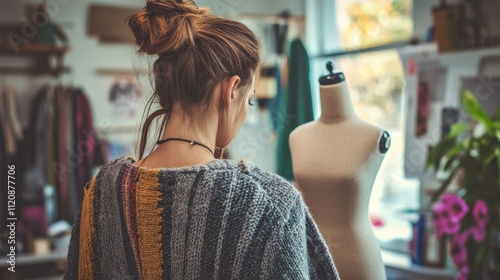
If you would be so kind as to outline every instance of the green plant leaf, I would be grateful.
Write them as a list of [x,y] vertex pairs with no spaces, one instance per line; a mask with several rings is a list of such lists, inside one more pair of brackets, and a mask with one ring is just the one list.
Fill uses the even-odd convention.
[[493,125],[491,119],[490,119],[485,111],[479,103],[476,98],[472,92],[468,90],[464,90],[462,93],[462,105],[464,108],[473,119],[483,124],[488,130],[492,128]]
[[[498,173],[496,174],[500,174],[500,157],[497,157],[497,165]],[[496,175],[498,176],[498,185],[500,188],[500,176]]]
[[481,263],[484,258],[486,250],[485,245],[484,243],[481,243],[480,247],[479,252],[476,256],[475,260],[476,264],[477,264]]
[[456,123],[454,124],[453,124],[448,135],[448,137],[455,137],[467,131],[471,128],[471,125],[466,123]]
[[487,157],[486,158],[484,161],[484,163],[483,163],[485,167],[493,161],[497,156],[494,153],[492,154]]
[[493,116],[492,120],[496,121],[500,121],[500,107],[498,107],[495,112]]
[[434,170],[438,170],[440,162],[441,159],[443,155],[442,151],[444,145],[446,141],[446,137],[445,139],[441,139],[431,150],[427,160],[427,166],[431,166]]
[[454,162],[455,164],[457,157],[458,159],[458,155],[454,155],[454,156],[447,158],[446,162],[444,166],[444,169],[445,171],[449,169],[453,164]]
[[448,186],[454,178],[461,165],[460,163],[459,165],[455,166],[453,170],[449,175],[447,179],[444,181],[443,182],[440,187],[432,196],[431,200],[431,204],[434,204],[439,198],[446,190]]
[[500,130],[500,121],[494,121],[493,124],[493,128],[497,130]]
[[461,142],[451,148],[446,154],[447,157],[451,157],[450,158],[455,156],[461,152],[465,151],[466,149],[464,142]]
[[438,170],[441,165],[442,162],[445,157],[445,155],[449,153],[449,152],[455,145],[455,139],[453,138],[443,138],[442,145],[440,146],[440,150],[438,150],[435,159],[434,157],[434,162],[436,170]]

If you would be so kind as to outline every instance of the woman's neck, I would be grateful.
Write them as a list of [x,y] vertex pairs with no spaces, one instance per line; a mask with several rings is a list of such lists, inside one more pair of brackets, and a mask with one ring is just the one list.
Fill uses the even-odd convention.
[[[211,152],[215,153],[216,149],[216,140],[217,122],[206,119],[197,121],[193,119],[192,123],[178,115],[172,114],[168,120],[161,139],[178,138],[197,142],[204,145],[209,148]],[[208,149],[200,145],[193,145],[194,149],[189,149],[203,154],[202,155],[209,156],[213,158],[213,154],[210,153]],[[179,146],[184,149],[187,144],[188,148],[191,144],[184,142],[178,142],[174,141],[169,144],[163,144],[161,145]],[[215,127],[205,127],[205,126],[213,125]]]
[[320,121],[328,123],[331,122],[337,122],[349,119],[358,118],[354,110],[350,96],[350,93],[346,83],[343,82],[338,84],[325,86],[321,86],[320,90],[322,114],[320,118]]
[[[217,121],[203,120],[205,121],[193,121],[192,123],[176,114],[172,114],[168,120],[166,126],[160,139],[177,138],[183,139],[191,141],[195,141],[208,147],[211,151],[200,145],[195,145],[182,141],[169,141],[158,145],[154,151],[141,161],[137,163],[141,165],[145,162],[145,166],[154,168],[159,167],[177,167],[190,166],[200,164],[207,163],[215,159],[211,152],[215,152],[216,148],[216,141]],[[215,127],[201,127],[204,125],[212,125]]]

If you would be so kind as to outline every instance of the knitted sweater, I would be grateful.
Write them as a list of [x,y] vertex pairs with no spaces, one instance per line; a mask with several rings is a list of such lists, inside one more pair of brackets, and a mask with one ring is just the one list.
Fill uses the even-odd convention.
[[214,160],[208,163],[189,167],[152,169],[133,165],[135,160],[129,157],[123,157],[105,164],[84,188],[84,199],[73,224],[68,256],[68,262],[64,279],[257,279],[340,279],[325,241],[319,231],[300,192],[283,178],[265,171],[248,161]]

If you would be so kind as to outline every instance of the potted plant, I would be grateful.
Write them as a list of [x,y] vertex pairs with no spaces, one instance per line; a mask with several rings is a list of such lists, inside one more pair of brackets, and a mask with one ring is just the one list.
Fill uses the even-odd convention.
[[[438,237],[449,238],[450,244],[450,255],[459,273],[459,279],[500,279],[500,251],[499,247],[500,239],[500,107],[491,119],[470,91],[464,90],[461,96],[461,102],[463,107],[472,120],[472,124],[464,123],[455,123],[448,134],[443,136],[430,152],[427,161],[427,168],[435,169],[436,175],[442,182],[440,189],[434,193],[432,198],[433,208],[433,223]],[[451,184],[457,186],[459,191],[447,192]]]

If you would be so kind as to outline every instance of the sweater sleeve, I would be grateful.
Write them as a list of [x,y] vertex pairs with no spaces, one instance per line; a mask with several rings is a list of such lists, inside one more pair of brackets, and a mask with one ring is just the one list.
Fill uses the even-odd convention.
[[270,279],[318,279],[323,280],[336,279],[340,279],[332,257],[329,251],[326,243],[318,229],[308,208],[303,199],[300,193],[291,207],[287,217],[277,229],[274,234],[273,239],[271,263],[269,268],[271,273]]

